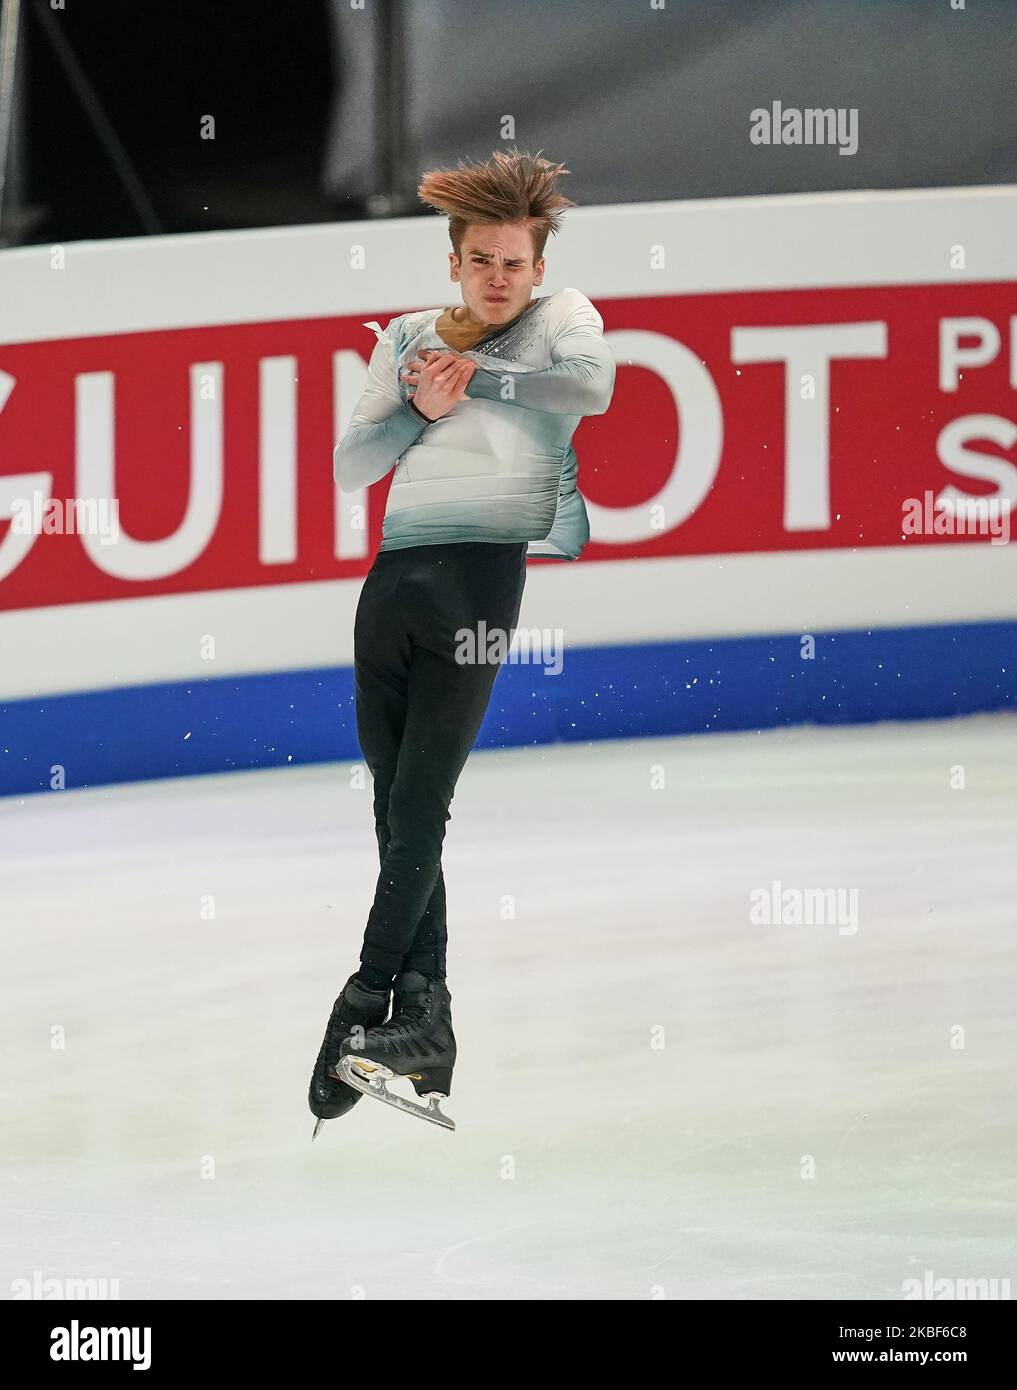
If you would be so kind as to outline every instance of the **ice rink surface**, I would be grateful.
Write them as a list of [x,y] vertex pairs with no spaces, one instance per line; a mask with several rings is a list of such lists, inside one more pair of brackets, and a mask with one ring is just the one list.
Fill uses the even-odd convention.
[[[377,869],[368,789],[353,788],[348,763],[1,800],[3,1217],[0,1297],[21,1277],[119,1279],[120,1298],[409,1299],[902,1298],[906,1279],[1017,1278],[1017,718],[996,718],[475,752],[457,787],[444,850],[450,921],[449,978],[460,1057],[447,1110],[459,1126],[453,1135],[366,1098],[312,1142],[307,1083],[334,995],[355,967]],[[750,920],[751,893],[794,888],[857,890],[857,931],[847,923],[761,924]]]

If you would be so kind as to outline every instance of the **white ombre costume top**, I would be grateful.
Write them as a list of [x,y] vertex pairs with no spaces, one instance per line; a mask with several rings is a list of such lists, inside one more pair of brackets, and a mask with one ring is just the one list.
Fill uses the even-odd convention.
[[615,362],[603,338],[603,321],[584,294],[569,288],[534,300],[508,326],[495,330],[464,355],[479,364],[462,400],[444,417],[427,425],[409,405],[409,386],[399,376],[420,348],[448,349],[435,330],[442,308],[405,314],[392,319],[384,330],[374,321],[364,324],[377,334],[366,386],[334,455],[334,477],[344,491],[355,491],[381,479],[396,465],[384,517],[381,550],[454,542],[528,542],[527,554],[575,560],[590,537],[586,506],[576,486],[578,462],[570,441],[582,417],[606,412],[615,386]]

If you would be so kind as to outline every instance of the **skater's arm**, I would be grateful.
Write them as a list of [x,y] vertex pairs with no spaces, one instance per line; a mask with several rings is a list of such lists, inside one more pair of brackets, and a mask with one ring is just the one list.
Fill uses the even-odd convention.
[[515,405],[521,408],[555,414],[585,416],[605,413],[610,403],[615,381],[615,361],[603,338],[603,322],[598,312],[583,295],[569,311],[554,338],[550,352],[553,366],[533,372],[500,372],[479,367],[466,389],[468,398],[491,400]]
[[351,492],[369,486],[386,475],[402,455],[419,437],[429,422],[407,402],[403,402],[398,388],[393,346],[389,339],[380,338],[375,345],[368,368],[368,383],[357,404],[348,426],[334,452],[334,478],[344,492]]

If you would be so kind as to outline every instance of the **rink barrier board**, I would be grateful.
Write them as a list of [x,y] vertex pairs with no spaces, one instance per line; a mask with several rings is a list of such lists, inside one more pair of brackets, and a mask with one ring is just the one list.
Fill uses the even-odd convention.
[[[566,742],[739,731],[800,723],[833,724],[952,717],[984,711],[1017,709],[1017,621],[815,633],[815,656],[803,658],[801,634],[566,649],[561,673],[547,676],[535,665],[507,664],[501,669],[476,747],[484,750]],[[8,702],[1,707],[3,737],[0,752],[0,796],[49,791],[53,766],[64,767],[67,789],[143,780],[315,763],[359,761],[352,668],[346,667],[164,683]]]
[[[621,362],[643,368],[614,413],[583,424],[579,452],[589,469],[623,457],[641,491],[590,495],[593,540],[577,566],[531,566],[528,617],[569,633],[565,672],[556,678],[511,665],[501,674],[479,746],[962,714],[1012,707],[1017,629],[1016,545],[900,543],[898,501],[949,481],[934,448],[940,427],[963,416],[1012,422],[1017,381],[1017,188],[964,188],[694,201],[571,210],[550,262],[553,285],[579,285],[600,308]],[[29,551],[3,583],[0,623],[0,795],[47,789],[51,765],[66,765],[70,787],[357,757],[350,668],[353,606],[379,539],[381,488],[372,494],[370,533],[336,535],[330,453],[364,373],[369,334],[360,321],[448,300],[446,220],[419,218],[118,240],[0,251],[0,483],[52,473],[53,496],[71,495],[78,447],[100,458],[109,378],[120,486],[159,546],[184,509],[186,446],[174,442],[188,408],[188,373],[196,363],[225,363],[225,508],[200,556],[140,590],[136,576],[111,577],[72,549]],[[830,395],[830,524],[781,514],[788,473],[756,453],[780,445],[785,397],[779,363],[750,337],[789,326],[877,331],[884,319],[888,345],[848,348]],[[645,512],[675,443],[670,385],[701,361],[721,393],[724,449],[718,474],[696,512],[659,534],[625,534],[625,511]],[[996,324],[1000,343],[993,359],[937,393],[937,322],[977,314]],[[261,387],[270,457],[290,460],[256,508]],[[640,437],[668,438],[653,457],[629,454],[624,412],[642,409]],[[295,415],[276,377],[290,357],[299,367]],[[216,633],[215,680],[196,637]],[[1011,446],[997,442],[995,467],[1014,469]],[[816,662],[799,657],[802,634],[816,636]],[[273,522],[262,554],[258,516]],[[291,525],[298,559],[285,559]]]

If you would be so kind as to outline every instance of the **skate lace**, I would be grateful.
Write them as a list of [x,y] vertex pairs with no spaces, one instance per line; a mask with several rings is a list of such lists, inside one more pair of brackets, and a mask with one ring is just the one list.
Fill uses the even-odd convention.
[[427,995],[422,1002],[409,1003],[399,1009],[398,1013],[392,1018],[387,1026],[392,1032],[402,1034],[414,1029],[426,1020],[431,997]]

